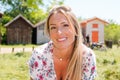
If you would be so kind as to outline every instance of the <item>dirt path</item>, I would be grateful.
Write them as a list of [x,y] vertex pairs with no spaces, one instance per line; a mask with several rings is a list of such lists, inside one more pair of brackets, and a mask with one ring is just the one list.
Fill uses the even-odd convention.
[[0,54],[10,53],[23,52],[32,52],[33,48],[0,48]]

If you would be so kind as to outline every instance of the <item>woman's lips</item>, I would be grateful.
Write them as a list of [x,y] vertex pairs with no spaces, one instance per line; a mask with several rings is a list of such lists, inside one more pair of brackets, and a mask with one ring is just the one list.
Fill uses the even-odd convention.
[[62,42],[66,40],[68,38],[64,37],[66,38],[61,38],[57,39],[58,42]]

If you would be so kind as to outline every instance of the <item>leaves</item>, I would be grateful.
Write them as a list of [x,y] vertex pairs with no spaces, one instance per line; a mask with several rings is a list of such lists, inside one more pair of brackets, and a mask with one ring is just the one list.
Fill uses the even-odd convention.
[[120,25],[112,23],[108,25],[105,27],[105,39],[108,40],[113,40],[114,43],[118,43],[117,42],[120,38],[120,34],[119,36],[120,32],[119,29],[120,31]]
[[29,15],[32,16],[27,18],[31,21],[31,22],[35,24],[36,23],[45,19],[47,15],[45,13],[43,10],[40,9],[36,11],[32,11]]
[[[6,35],[5,29],[4,25],[14,18],[18,15],[21,14],[31,22],[34,24],[38,23],[40,21],[44,20],[46,17],[48,13],[47,9],[48,11],[51,7],[52,6],[57,5],[55,4],[59,5],[58,4],[60,5],[63,4],[64,0],[0,0],[0,7],[3,6],[1,7],[5,10],[4,15],[1,22],[2,22],[0,25],[1,30],[0,33],[2,33],[2,35]],[[47,3],[50,5],[46,6]],[[46,10],[43,10],[44,7]],[[45,1],[46,1],[48,2],[44,2]],[[48,3],[51,2],[50,4]]]

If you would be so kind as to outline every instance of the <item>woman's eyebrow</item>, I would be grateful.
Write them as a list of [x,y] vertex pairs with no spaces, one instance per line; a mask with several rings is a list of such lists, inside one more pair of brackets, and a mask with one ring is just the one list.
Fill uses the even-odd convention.
[[68,22],[66,22],[61,22],[61,24],[64,24]]
[[[68,22],[62,22],[59,24],[64,24]],[[53,23],[50,23],[52,24],[48,24],[51,25],[57,25]]]
[[49,24],[52,25],[57,25],[55,24]]

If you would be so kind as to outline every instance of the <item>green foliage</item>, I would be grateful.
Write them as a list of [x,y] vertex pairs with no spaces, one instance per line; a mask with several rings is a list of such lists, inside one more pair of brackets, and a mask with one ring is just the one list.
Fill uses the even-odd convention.
[[39,9],[39,5],[43,6],[44,4],[43,5],[43,0],[26,0],[26,2],[29,8],[34,8],[32,9],[36,8],[34,9]]
[[2,41],[3,44],[6,40],[6,28],[2,25],[5,24],[8,20],[9,22],[10,18],[6,16],[4,17],[3,18],[0,22],[0,33],[1,37],[0,37]]
[[46,9],[47,14],[50,10],[52,8],[56,5],[63,5],[65,0],[47,0],[43,1],[46,8]]
[[120,67],[119,69],[120,63],[120,53],[119,55],[120,51],[120,47],[118,48],[114,45],[112,49],[107,49],[107,51],[101,51],[95,50],[96,57],[97,61],[97,69],[98,77],[97,75],[96,80],[120,80]]
[[7,41],[6,34],[6,33],[2,35],[2,43],[0,44],[6,44],[6,39]]
[[1,20],[0,23],[1,21],[0,26],[0,30],[2,42],[2,44],[6,43],[6,27],[4,25],[12,19],[11,17],[4,15]]
[[[46,4],[46,2],[43,1],[45,0],[0,0],[0,7],[1,5],[3,9],[4,8],[5,11],[3,16],[1,20],[0,21],[1,22],[0,25],[0,33],[2,33],[2,42],[5,43],[6,41],[6,30],[4,26],[4,25],[10,21],[18,15],[21,14],[31,22],[34,24],[38,23],[40,21],[44,20],[47,16],[49,11],[47,11],[55,5],[62,5],[64,2],[64,0],[58,0],[60,1],[54,0],[48,0]],[[45,7],[47,10],[44,10]]]
[[[2,6],[4,6],[5,10],[4,15],[6,15],[10,17],[15,18],[18,14],[22,14],[24,16],[32,22],[35,23],[43,19],[40,18],[44,15],[40,15],[42,14],[46,14],[42,11],[43,10],[38,7],[41,5],[42,6],[43,5],[42,0],[1,0],[2,2]],[[36,13],[38,15],[39,14],[38,18],[35,17],[37,16],[32,13]],[[7,22],[9,21],[6,19],[3,19],[8,21],[5,22]],[[41,10],[41,14],[39,11]],[[36,12],[37,10],[38,12]],[[39,18],[41,19],[38,19]]]
[[120,38],[120,34],[119,36],[120,32],[120,25],[112,23],[106,26],[105,27],[105,39],[108,40],[112,40],[114,42],[112,43],[117,43],[117,42]]
[[[63,4],[64,0],[58,0],[60,1],[52,0],[47,2],[47,3],[51,2],[50,3],[48,6],[43,0],[1,0],[0,3],[1,1],[0,5],[1,3],[2,7],[3,5],[5,10],[4,15],[6,15],[13,18],[17,16],[18,14],[22,14],[23,15],[29,20],[33,23],[35,24],[36,23],[45,19],[48,12],[49,11],[44,12],[43,9],[44,8],[48,9],[47,10],[51,8],[51,7],[55,5],[59,5]],[[8,20],[3,22],[6,22],[4,23],[8,22]]]
[[[29,76],[28,71],[29,73],[28,68],[27,61],[28,61],[30,54],[28,53],[17,53],[15,54],[0,54],[0,63],[1,61],[0,68],[0,80],[29,80]],[[18,54],[23,54],[20,56],[18,56]]]
[[[28,19],[33,23],[35,24],[36,23],[43,20],[48,16],[46,14],[43,10],[39,9],[35,11],[32,11],[28,14],[26,14],[27,19]],[[30,16],[30,17],[29,18],[29,16]]]
[[0,31],[2,36],[6,33],[6,29],[3,25],[2,27],[2,23],[0,23]]
[[6,24],[8,22],[13,19],[13,18],[9,16],[4,14],[2,17],[1,21],[2,25]]
[[120,72],[119,71],[115,71],[111,69],[109,69],[105,71],[104,74],[106,79],[109,80],[119,80],[120,78]]
[[14,56],[22,57],[20,56],[24,56],[24,53],[20,52],[18,52],[14,54],[16,55]]
[[8,11],[15,10],[13,11],[17,11],[17,10],[22,13],[28,12],[29,10],[34,9],[38,9],[39,7],[39,5],[43,5],[43,4],[42,0],[1,0],[3,6],[9,6]]

